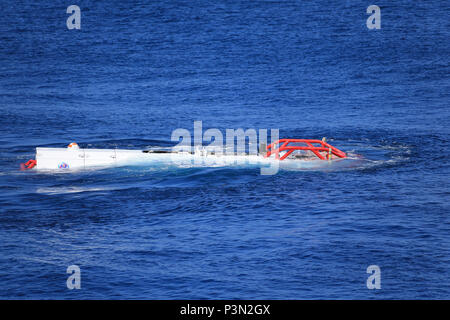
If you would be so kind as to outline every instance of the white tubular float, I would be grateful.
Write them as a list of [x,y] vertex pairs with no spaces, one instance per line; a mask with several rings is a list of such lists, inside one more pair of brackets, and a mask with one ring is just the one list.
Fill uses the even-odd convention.
[[[306,163],[314,163],[323,162],[316,160],[324,159],[321,153],[325,154],[329,151],[323,147],[303,147],[289,147],[290,149],[275,148],[273,144],[266,148],[264,145],[264,151],[259,154],[226,154],[211,152],[204,148],[197,148],[194,152],[182,151],[154,150],[97,149],[82,149],[75,143],[70,143],[67,148],[36,148],[36,160],[31,160],[21,165],[22,170],[27,169],[35,168],[39,170],[54,170],[83,169],[99,167],[112,167],[145,164],[187,165],[216,166],[241,165],[249,164],[252,165],[268,165],[282,162],[283,166],[292,167],[304,167]],[[311,154],[292,154],[292,148]],[[329,161],[341,158],[343,157],[332,158],[330,153]],[[285,148],[287,145],[283,140],[279,140]]]

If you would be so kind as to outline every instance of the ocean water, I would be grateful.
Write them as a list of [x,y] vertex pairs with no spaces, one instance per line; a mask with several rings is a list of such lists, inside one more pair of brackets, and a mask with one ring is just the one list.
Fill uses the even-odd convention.
[[[450,7],[448,1],[376,1],[381,10],[381,30],[368,30],[366,8],[372,3],[361,1],[100,1],[55,2],[26,0],[2,3],[0,39],[0,299],[450,299],[449,141]],[[324,169],[282,170],[273,176],[263,176],[256,167],[185,168],[138,166],[61,173],[18,171],[20,163],[35,157],[35,147],[63,147],[74,140],[84,147],[139,149],[172,145],[171,132],[178,127],[193,130],[193,121],[202,121],[204,128],[280,129],[280,138],[328,138],[334,146],[361,158],[345,161],[344,165],[327,165]],[[76,3],[81,9],[81,30],[66,29],[66,7]],[[81,270],[81,290],[68,290],[66,285],[68,265],[78,265]],[[366,285],[369,265],[379,265],[381,272],[381,290],[369,290]]]

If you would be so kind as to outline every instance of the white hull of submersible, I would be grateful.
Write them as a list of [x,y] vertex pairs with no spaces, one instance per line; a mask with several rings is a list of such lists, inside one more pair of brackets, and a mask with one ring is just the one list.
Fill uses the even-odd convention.
[[[242,165],[271,165],[275,163],[287,167],[301,168],[308,167],[315,167],[320,163],[326,163],[333,160],[346,158],[346,154],[338,149],[328,144],[324,140],[288,139],[281,139],[266,147],[265,145],[260,146],[260,150],[264,150],[263,154],[220,154],[209,151],[204,148],[196,148],[194,152],[151,150],[95,149],[80,149],[77,143],[72,143],[66,148],[36,148],[36,159],[21,165],[23,169],[30,169],[34,167],[44,170],[67,169],[84,169],[98,167],[104,167],[123,166],[141,164],[159,164],[217,166]],[[306,155],[294,155],[294,151],[306,152]],[[322,161],[326,159],[330,161]]]

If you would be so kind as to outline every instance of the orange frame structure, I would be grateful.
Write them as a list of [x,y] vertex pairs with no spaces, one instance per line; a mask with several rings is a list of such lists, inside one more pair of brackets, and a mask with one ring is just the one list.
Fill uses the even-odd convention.
[[[319,159],[324,160],[331,160],[333,154],[334,155],[340,158],[345,158],[347,157],[346,153],[332,146],[324,141],[320,140],[306,139],[280,139],[271,144],[267,148],[267,152],[265,157],[269,157],[274,153],[279,160],[283,160],[296,150],[308,150],[313,152]],[[288,145],[294,143],[303,143],[305,146],[292,145]],[[327,157],[325,157],[319,152],[323,152],[323,151],[327,152]],[[287,151],[286,153],[279,157],[279,153],[283,151]]]

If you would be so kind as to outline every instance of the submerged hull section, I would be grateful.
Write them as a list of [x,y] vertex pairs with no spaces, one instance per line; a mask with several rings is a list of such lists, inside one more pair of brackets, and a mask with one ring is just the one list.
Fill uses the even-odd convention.
[[308,168],[326,165],[330,161],[287,159],[281,161],[274,155],[267,157],[260,155],[252,155],[244,154],[240,155],[214,154],[202,151],[192,153],[186,152],[167,152],[113,149],[81,149],[59,148],[36,148],[36,169],[41,170],[59,170],[82,169],[106,167],[115,167],[133,165],[157,165],[159,164],[181,166],[206,166],[217,167],[221,166],[246,165],[269,166],[278,165],[285,168]]

